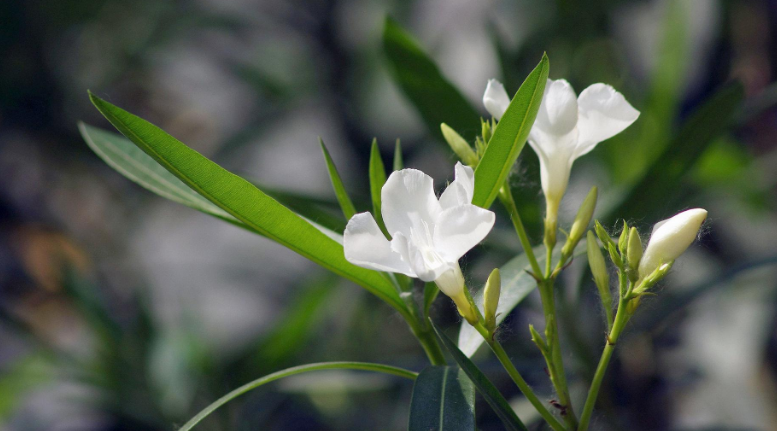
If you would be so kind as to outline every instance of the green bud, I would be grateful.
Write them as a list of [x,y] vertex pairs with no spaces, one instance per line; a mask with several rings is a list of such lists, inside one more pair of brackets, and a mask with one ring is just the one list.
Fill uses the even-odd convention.
[[534,327],[530,323],[529,327],[532,338],[532,340],[537,346],[542,353],[542,354],[546,356],[548,352],[548,348],[547,345],[540,334],[536,331]]
[[610,257],[612,261],[618,268],[622,268],[623,266],[623,262],[619,253],[618,252],[614,243],[611,243],[606,246],[610,255]]
[[629,227],[624,219],[623,228],[620,236],[618,242],[618,249],[623,256],[627,256],[627,247]]
[[604,246],[608,248],[608,244],[612,244],[613,240],[598,220],[595,220],[595,231],[598,237]]
[[629,277],[632,282],[636,282],[639,276],[638,269],[643,252],[641,240],[639,233],[635,227],[631,227],[629,235],[627,250],[627,255],[629,270]]
[[597,186],[592,187],[587,196],[581,205],[571,227],[567,240],[562,249],[562,255],[566,257],[570,256],[584,234],[592,218],[596,205],[598,194]]
[[486,283],[484,293],[484,313],[485,325],[488,330],[492,332],[496,327],[496,314],[501,288],[501,278],[499,269],[494,269],[489,276]]
[[490,121],[481,119],[481,135],[484,143],[488,143],[492,135],[492,125]]
[[474,168],[478,164],[479,160],[478,156],[464,138],[463,138],[453,129],[443,122],[441,128],[442,133],[446,141],[457,156],[466,164]]
[[610,284],[609,275],[604,258],[598,243],[593,233],[588,230],[587,239],[588,262],[596,284],[599,291],[602,303],[605,309],[608,310],[612,308],[612,298],[610,290]]

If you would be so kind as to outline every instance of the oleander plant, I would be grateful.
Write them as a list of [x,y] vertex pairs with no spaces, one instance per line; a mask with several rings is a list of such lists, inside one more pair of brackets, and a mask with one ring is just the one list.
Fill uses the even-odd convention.
[[[89,93],[92,104],[121,135],[82,123],[78,126],[85,141],[109,166],[152,192],[286,247],[374,295],[399,317],[392,330],[416,339],[426,366],[409,369],[385,362],[340,361],[303,363],[268,374],[225,393],[177,429],[208,429],[202,421],[225,405],[270,382],[300,374],[339,369],[388,374],[413,381],[407,420],[409,430],[476,430],[481,415],[496,416],[504,429],[571,431],[598,429],[613,413],[612,399],[603,403],[599,392],[635,316],[650,312],[651,302],[663,295],[662,282],[690,246],[705,233],[706,209],[664,205],[662,220],[634,213],[635,202],[655,202],[657,197],[641,193],[639,182],[617,193],[601,190],[601,185],[579,181],[574,188],[591,190],[574,201],[574,217],[568,221],[559,214],[574,178],[574,163],[601,145],[629,146],[628,139],[613,139],[642,122],[639,104],[630,102],[618,87],[598,82],[578,92],[555,72],[546,54],[515,89],[493,79],[483,83],[481,118],[456,104],[461,96],[408,33],[388,18],[382,39],[394,80],[426,122],[435,125],[434,138],[448,145],[451,163],[439,169],[450,176],[434,178],[403,162],[402,145],[397,140],[392,164],[385,164],[374,141],[368,171],[363,173],[372,195],[367,206],[352,200],[324,141],[319,144],[345,224],[329,226],[303,205],[291,206],[279,197],[218,165],[150,122],[98,97],[99,89]],[[742,98],[742,88],[735,83],[723,88],[691,115],[687,131],[676,145],[699,146],[699,140],[712,140],[716,127],[724,127]],[[598,362],[591,374],[570,365],[577,336],[591,328],[598,328],[583,335],[596,338]],[[565,295],[581,280],[592,280],[598,304],[569,304]],[[682,176],[682,166],[660,165],[642,178],[670,188]],[[511,316],[523,308],[528,297],[539,303],[537,318],[507,332],[502,329]],[[515,355],[509,343],[532,343],[545,366],[527,372],[526,361]],[[539,170],[529,170],[541,186],[543,205],[515,179],[534,158]],[[578,308],[595,306],[600,313],[580,313],[600,321],[576,326],[569,317]],[[471,261],[488,262],[487,278],[469,272]],[[540,239],[525,222],[528,215],[541,214]],[[437,309],[456,310],[457,324],[438,317]],[[518,252],[504,258],[505,243]],[[599,194],[612,197],[602,210]],[[482,367],[494,359],[502,368]],[[508,397],[516,387],[521,396]]]

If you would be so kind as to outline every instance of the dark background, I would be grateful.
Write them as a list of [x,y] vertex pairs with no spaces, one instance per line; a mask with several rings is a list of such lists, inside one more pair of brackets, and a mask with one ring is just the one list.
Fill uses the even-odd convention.
[[[0,2],[0,430],[174,430],[215,398],[249,380],[291,365],[330,360],[376,361],[421,370],[425,357],[399,316],[358,287],[329,274],[285,248],[147,192],[119,175],[92,153],[78,134],[77,121],[110,129],[89,102],[86,89],[149,120],[227,168],[275,190],[335,202],[317,139],[323,137],[360,211],[369,209],[367,166],[371,139],[376,136],[389,167],[395,138],[401,139],[406,165],[424,170],[444,186],[455,160],[392,79],[380,38],[386,13],[413,34],[455,85],[484,116],[480,100],[488,78],[500,78],[513,93],[546,50],[551,60],[551,78],[567,78],[578,92],[595,81],[613,84],[643,114],[636,124],[576,163],[561,219],[568,222],[591,185],[598,185],[602,196],[597,214],[614,233],[615,219],[623,216],[647,235],[652,224],[689,207],[702,206],[711,213],[700,240],[677,264],[657,296],[646,301],[612,363],[594,427],[626,430],[777,429],[777,369],[777,218],[775,214],[777,170],[776,2],[767,0],[600,1],[546,0],[506,1],[425,0],[410,1],[32,0]],[[405,428],[412,383],[384,376],[346,372],[313,374],[267,386],[235,401],[200,426],[204,429],[341,430],[397,430]],[[589,275],[579,261],[567,272],[563,316],[573,395],[580,406],[602,342],[601,314]],[[537,321],[536,298],[530,297],[500,330],[517,364],[541,393],[548,393],[540,358],[529,341],[526,323]],[[739,80],[746,96],[722,132],[705,141],[692,158],[672,154],[695,145],[714,124],[687,126],[695,111],[732,80]],[[474,286],[519,249],[502,213],[494,235],[463,262]],[[527,148],[511,180],[525,207],[534,242],[539,243],[540,197],[536,160]],[[522,412],[528,411],[493,356],[483,351],[475,359]],[[448,299],[439,299],[432,310],[435,320],[454,326],[457,319]],[[483,430],[502,429],[487,405],[478,403],[479,424]],[[629,206],[613,205],[636,183]]]

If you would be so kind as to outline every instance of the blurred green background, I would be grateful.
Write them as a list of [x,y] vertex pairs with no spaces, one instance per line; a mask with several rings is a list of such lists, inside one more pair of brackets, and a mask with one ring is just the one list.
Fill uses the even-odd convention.
[[[323,137],[360,212],[370,208],[367,168],[371,138],[376,137],[389,167],[396,138],[401,139],[406,166],[422,169],[444,186],[455,162],[428,111],[448,112],[453,105],[447,100],[424,100],[422,113],[394,79],[413,64],[393,55],[381,38],[387,13],[412,34],[475,111],[486,116],[479,100],[489,78],[500,78],[513,93],[546,50],[551,60],[551,78],[567,78],[578,92],[596,81],[612,84],[643,114],[636,124],[576,163],[562,213],[567,224],[592,184],[601,190],[597,216],[611,229],[623,217],[647,234],[652,224],[689,207],[706,207],[711,215],[700,240],[678,263],[656,297],[646,301],[619,347],[605,383],[595,428],[618,430],[777,430],[777,109],[777,2],[770,0],[598,0],[594,1],[338,0],[134,0],[32,0],[0,2],[0,430],[170,430],[233,387],[278,369],[309,362],[347,360],[382,362],[420,371],[427,362],[400,316],[358,287],[329,274],[285,248],[147,192],[119,175],[92,153],[78,134],[76,121],[111,129],[89,102],[86,89],[149,120],[222,165],[281,194],[301,208],[320,210],[320,220],[343,227],[316,138]],[[404,430],[412,383],[397,378],[341,371],[303,376],[262,388],[228,405],[199,427],[214,430]],[[594,288],[583,262],[575,262],[564,276],[562,324],[573,395],[582,400],[600,351],[604,330]],[[549,393],[541,358],[528,340],[527,323],[541,321],[537,298],[530,296],[507,320],[499,332],[519,368],[542,393]],[[479,286],[490,270],[520,251],[507,217],[501,212],[495,232],[463,261],[472,286]],[[536,158],[527,147],[511,177],[535,243],[540,243],[540,192]],[[527,408],[493,357],[483,350],[474,358],[522,413]],[[432,317],[455,331],[457,316],[448,299],[437,299]],[[501,430],[501,424],[485,403],[477,402],[480,429]],[[473,142],[480,126],[475,120],[456,129]]]

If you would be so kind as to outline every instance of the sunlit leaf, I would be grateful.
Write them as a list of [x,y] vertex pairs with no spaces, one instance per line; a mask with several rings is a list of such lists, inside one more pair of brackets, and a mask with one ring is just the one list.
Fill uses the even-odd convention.
[[499,391],[475,364],[432,322],[435,331],[445,347],[470,380],[475,386],[481,395],[491,407],[500,419],[507,430],[514,431],[526,431],[527,429],[523,423],[510,406],[507,400],[503,397]]
[[524,146],[539,109],[547,79],[549,68],[549,59],[544,55],[536,68],[530,73],[513,98],[507,110],[499,122],[475,171],[475,189],[472,203],[487,209],[493,202]]
[[411,400],[409,424],[408,431],[424,431],[435,430],[456,431],[460,430],[475,431],[475,389],[472,382],[461,369],[447,366],[432,366],[423,370],[416,379]]
[[332,271],[359,284],[401,312],[405,312],[405,307],[391,283],[379,273],[355,266],[345,260],[342,245],[244,179],[227,171],[154,125],[91,94],[90,98],[99,111],[121,132],[136,145],[188,186],[230,215],[254,230],[304,256]]

